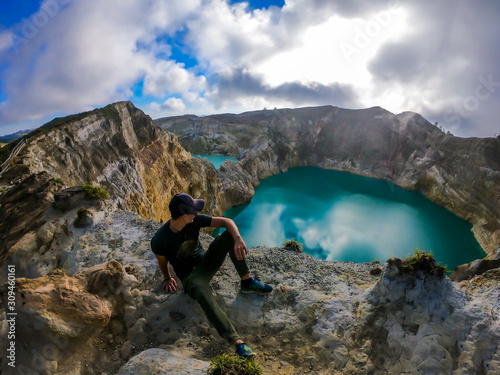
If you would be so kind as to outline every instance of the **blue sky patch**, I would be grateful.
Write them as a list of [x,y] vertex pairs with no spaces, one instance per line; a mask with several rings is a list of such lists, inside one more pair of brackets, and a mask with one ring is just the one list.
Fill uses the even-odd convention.
[[245,2],[249,3],[249,8],[253,10],[258,9],[267,9],[271,6],[283,7],[285,5],[285,1],[283,0],[245,0],[230,0],[229,3],[232,4]]
[[9,28],[25,19],[29,18],[29,16],[37,12],[40,6],[41,1],[37,0],[3,0],[1,6],[2,8],[0,14],[0,30],[3,28]]
[[188,69],[194,67],[198,65],[198,61],[190,53],[189,48],[184,42],[187,31],[183,30],[179,31],[172,36],[166,36],[160,39],[171,47],[171,54],[168,59],[183,63],[185,68]]

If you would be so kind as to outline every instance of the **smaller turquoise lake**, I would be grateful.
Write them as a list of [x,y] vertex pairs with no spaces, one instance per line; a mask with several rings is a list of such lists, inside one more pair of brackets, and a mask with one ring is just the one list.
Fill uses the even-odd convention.
[[281,246],[285,240],[294,239],[304,244],[304,251],[320,259],[342,261],[365,262],[377,260],[383,262],[392,257],[406,257],[414,253],[416,248],[432,253],[438,261],[451,271],[457,266],[486,256],[471,232],[472,226],[449,211],[433,203],[421,194],[403,189],[388,181],[359,176],[348,173],[312,167],[299,167],[261,181],[251,202],[226,211],[225,216],[234,220],[248,247],[263,246]]
[[229,160],[231,161],[238,162],[238,160],[234,158],[225,156],[213,155],[193,154],[191,155],[196,158],[200,157],[203,159],[207,158],[215,167],[216,169],[220,169],[220,167],[225,160]]

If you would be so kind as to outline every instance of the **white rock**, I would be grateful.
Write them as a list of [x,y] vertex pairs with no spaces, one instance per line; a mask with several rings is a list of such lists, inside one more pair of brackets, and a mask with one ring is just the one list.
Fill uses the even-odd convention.
[[162,349],[149,349],[135,356],[119,370],[118,375],[149,375],[153,374],[164,375],[205,375],[210,363],[206,361],[201,361],[196,359],[183,357],[177,354],[171,353]]

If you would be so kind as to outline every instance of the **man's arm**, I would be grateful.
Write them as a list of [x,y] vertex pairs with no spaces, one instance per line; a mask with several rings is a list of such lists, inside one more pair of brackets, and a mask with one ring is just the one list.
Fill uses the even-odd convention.
[[220,217],[212,217],[211,227],[223,227],[231,234],[233,238],[235,243],[234,247],[236,258],[240,260],[244,259],[248,252],[245,242],[244,242],[234,221],[228,218]]
[[162,273],[165,279],[162,286],[162,291],[175,292],[177,287],[177,285],[176,281],[170,274],[169,269],[168,262],[165,256],[155,255],[156,256],[159,266],[160,270]]

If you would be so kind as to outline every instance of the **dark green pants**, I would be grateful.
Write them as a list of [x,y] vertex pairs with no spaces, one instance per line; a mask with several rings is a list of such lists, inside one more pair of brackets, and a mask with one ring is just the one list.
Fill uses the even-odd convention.
[[234,241],[231,235],[226,231],[217,237],[212,243],[206,252],[202,261],[191,273],[182,279],[185,292],[199,303],[211,324],[215,327],[219,334],[231,344],[234,344],[239,338],[238,334],[226,315],[221,309],[214,297],[209,283],[213,277],[222,265],[228,253],[240,277],[249,273],[249,269],[245,261],[236,259],[234,251]]

